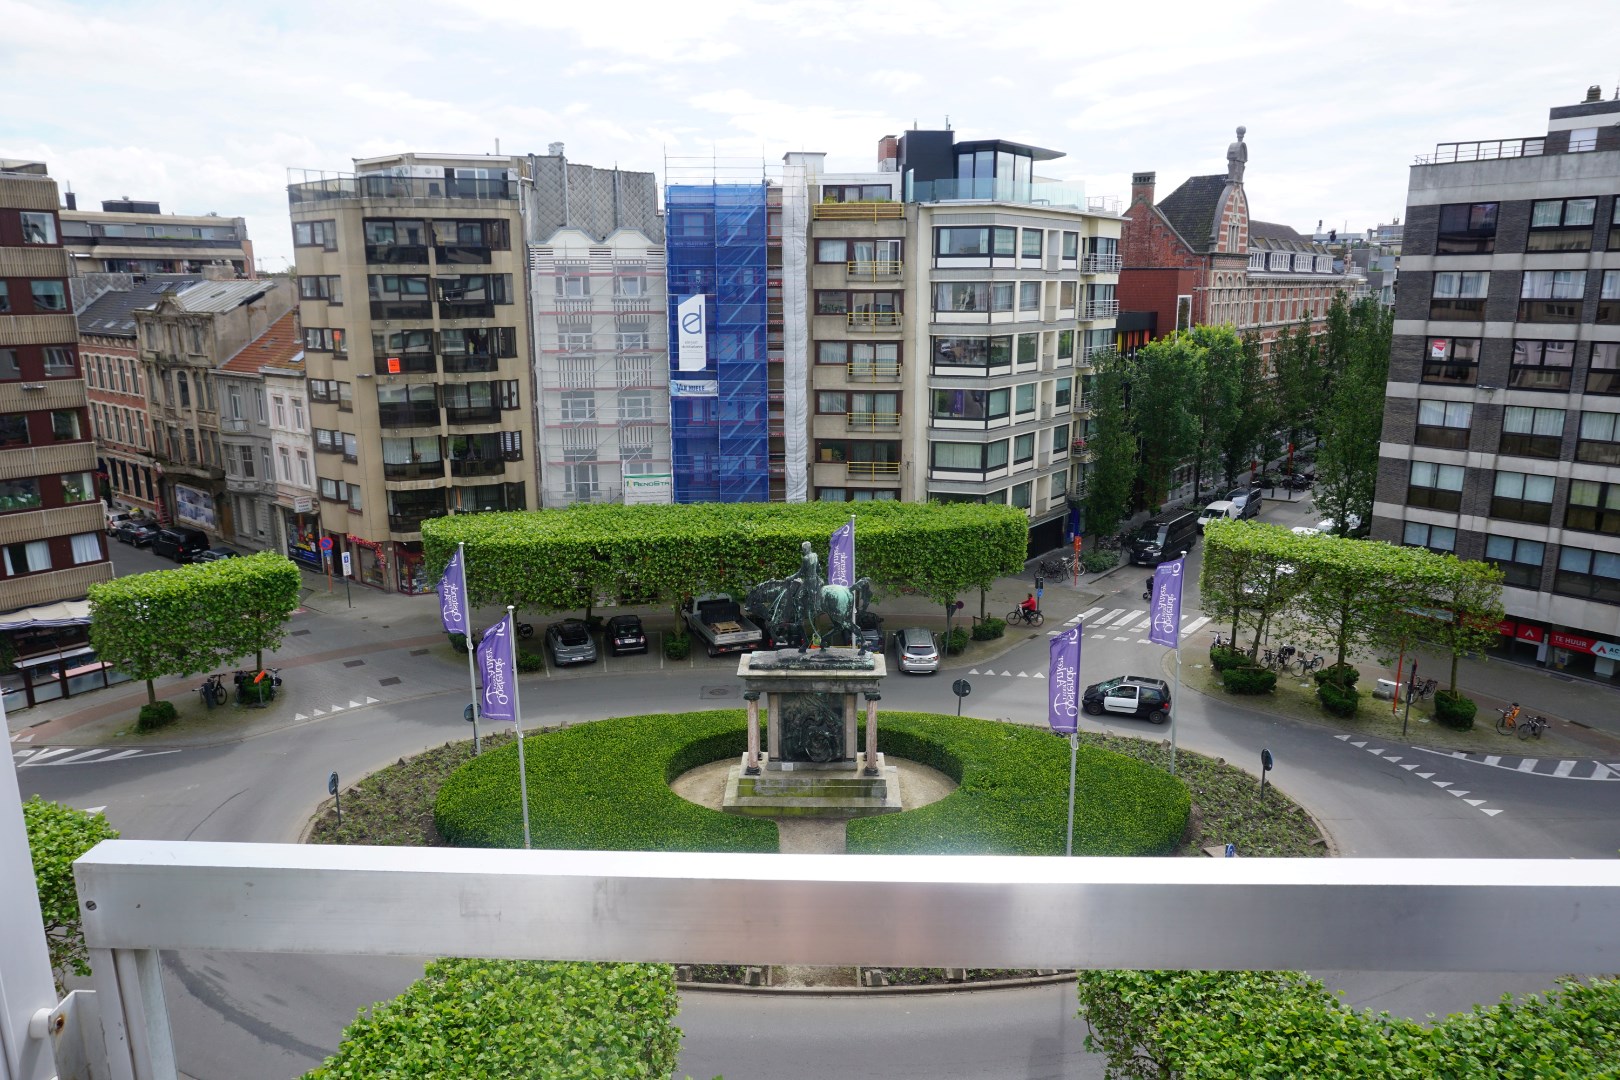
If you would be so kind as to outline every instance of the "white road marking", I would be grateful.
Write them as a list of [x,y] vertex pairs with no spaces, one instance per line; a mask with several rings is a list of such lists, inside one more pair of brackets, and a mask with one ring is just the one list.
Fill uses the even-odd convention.
[[1472,806],[1477,807],[1481,806],[1486,800],[1464,799],[1465,802]]
[[294,718],[293,718],[295,722],[300,722],[309,719],[306,715],[301,713],[297,713]]
[[1555,769],[1552,775],[1556,777],[1565,777],[1570,775],[1574,768],[1577,762],[1572,760],[1561,760]]
[[1499,765],[1501,761],[1501,756],[1491,755],[1484,758],[1484,764],[1494,767]]
[[1526,772],[1535,772],[1535,767],[1538,763],[1538,759],[1530,759],[1526,758],[1521,760],[1517,767],[1517,771]]
[[1045,675],[1041,671],[1037,671],[1030,677],[1037,679],[1044,679]]
[[1460,797],[1469,794],[1469,792],[1465,790],[1456,789],[1452,789],[1447,793]]
[[1430,779],[1435,775],[1432,773],[1426,773],[1418,772],[1413,775],[1426,780]]
[[1133,621],[1146,613],[1145,609],[1139,609],[1131,611],[1123,617],[1114,621],[1113,626],[1116,630]]
[[1447,781],[1437,781],[1431,781],[1434,785],[1443,789],[1447,788],[1451,786],[1451,782]]
[[1106,614],[1092,621],[1093,626],[1099,628],[1103,626],[1126,610],[1122,608],[1111,610]]
[[37,764],[50,758],[56,757],[74,752],[75,748],[71,747],[59,748],[40,749],[31,760],[30,758],[29,764]]
[[1074,617],[1070,622],[1082,622],[1090,618],[1098,612],[1102,610],[1101,606],[1097,606],[1087,610]]
[[364,703],[368,705],[371,704],[379,703],[379,699],[373,697],[367,696]]
[[83,813],[94,814],[103,814],[107,807],[104,805],[91,807],[83,808]]
[[1401,768],[1410,771],[1415,770],[1420,767],[1418,763],[1402,764]]
[[1211,621],[1211,617],[1206,615],[1198,617],[1189,623],[1184,622],[1181,633],[1183,637],[1189,636]]
[[1493,817],[1503,812],[1499,809],[1488,809],[1481,807],[1482,812]]

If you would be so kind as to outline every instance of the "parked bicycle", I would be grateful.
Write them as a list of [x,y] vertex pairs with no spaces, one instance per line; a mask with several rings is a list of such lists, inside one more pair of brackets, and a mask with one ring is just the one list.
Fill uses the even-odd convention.
[[1523,740],[1533,736],[1539,739],[1542,733],[1549,725],[1549,721],[1543,716],[1532,714],[1517,724],[1518,739]]
[[1326,659],[1319,653],[1308,656],[1301,651],[1294,659],[1291,665],[1292,670],[1298,675],[1303,676],[1314,672],[1322,667]]
[[1500,708],[1496,710],[1500,715],[1495,727],[1498,734],[1506,735],[1515,729],[1521,710],[1519,704],[1515,702],[1508,708]]
[[224,673],[215,673],[207,678],[197,689],[205,705],[209,709],[225,703],[227,699],[226,692],[223,687]]
[[1408,700],[1423,700],[1431,697],[1439,686],[1436,679],[1427,679],[1408,684]]
[[1214,630],[1210,631],[1215,639],[1211,647],[1213,649],[1230,649],[1232,646],[1232,641],[1226,637],[1220,630]]
[[278,673],[280,669],[268,668],[261,671],[239,670],[234,673],[238,704],[253,707],[265,707],[274,699],[282,681]]
[[1293,656],[1297,650],[1291,646],[1281,646],[1275,652],[1268,648],[1262,654],[1261,663],[1263,667],[1275,669],[1281,671],[1286,671]]
[[1015,608],[1006,616],[1006,622],[1010,625],[1026,625],[1038,627],[1044,624],[1044,614],[1039,610],[1030,611],[1023,608]]
[[1042,560],[1039,566],[1040,573],[1044,578],[1051,579],[1072,576],[1074,565],[1072,556],[1052,556]]

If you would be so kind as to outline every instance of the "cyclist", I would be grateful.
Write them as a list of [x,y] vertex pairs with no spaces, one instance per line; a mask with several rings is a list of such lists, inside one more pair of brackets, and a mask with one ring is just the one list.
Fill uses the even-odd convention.
[[1033,593],[1027,594],[1026,601],[1021,602],[1020,608],[1026,620],[1038,611],[1038,603]]

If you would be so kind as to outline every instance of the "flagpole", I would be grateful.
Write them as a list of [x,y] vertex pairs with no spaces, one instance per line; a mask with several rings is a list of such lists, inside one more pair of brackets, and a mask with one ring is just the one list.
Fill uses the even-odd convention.
[[850,537],[849,579],[852,588],[857,577],[855,562],[855,516],[852,512],[849,517]]
[[[475,657],[475,645],[465,594],[461,599],[464,616],[464,636],[467,653],[469,673],[469,684],[472,703],[472,717],[474,736],[475,757],[481,753],[478,719],[480,711],[480,702],[476,678]],[[458,542],[458,553],[464,581],[466,564],[464,550],[464,543]]]
[[1069,734],[1069,742],[1071,751],[1066,842],[1066,857],[1072,857],[1072,847],[1074,812],[1077,750],[1078,740],[1077,732]]
[[1176,738],[1176,717],[1179,711],[1179,706],[1181,698],[1181,662],[1179,648],[1179,638],[1180,630],[1177,626],[1178,644],[1175,650],[1175,686],[1170,719],[1170,746],[1169,769],[1170,775],[1175,776]]
[[[515,668],[511,674],[513,693],[513,709],[518,745],[520,789],[524,830],[524,846],[526,850],[531,848],[530,818],[526,782],[526,767],[524,753],[519,682]],[[507,605],[507,628],[508,640],[512,642],[514,659],[516,652],[514,605]]]

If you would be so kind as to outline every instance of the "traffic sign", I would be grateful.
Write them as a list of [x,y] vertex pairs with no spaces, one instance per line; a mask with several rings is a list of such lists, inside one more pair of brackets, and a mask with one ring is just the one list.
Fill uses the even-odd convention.
[[954,694],[960,698],[968,696],[971,692],[971,685],[966,679],[959,679],[954,681],[952,688]]
[[348,550],[341,553],[342,569],[342,575],[346,578],[352,577],[351,558],[351,554]]
[[319,542],[319,547],[322,552],[330,552],[334,546],[333,538],[329,537],[322,537]]

